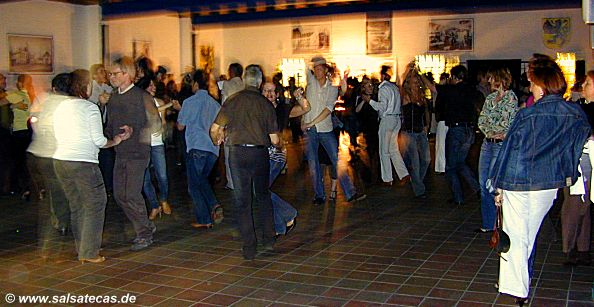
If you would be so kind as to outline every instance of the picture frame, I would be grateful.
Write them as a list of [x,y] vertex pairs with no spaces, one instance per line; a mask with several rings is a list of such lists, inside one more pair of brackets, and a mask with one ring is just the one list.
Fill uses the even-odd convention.
[[24,34],[7,34],[9,66],[9,73],[14,74],[26,73],[29,74],[53,74],[54,70],[54,59],[53,36],[34,35]]
[[292,50],[294,54],[314,54],[328,53],[330,50],[330,44],[331,24],[304,25],[296,24],[292,26]]
[[151,57],[152,45],[150,41],[140,40],[134,40],[132,43],[132,58],[136,60],[137,59],[143,57],[149,58]]
[[366,34],[367,54],[392,54],[392,27],[391,18],[368,18],[366,22]]
[[474,50],[474,18],[459,18],[457,19],[432,19],[429,23],[429,41],[428,52],[470,52]]

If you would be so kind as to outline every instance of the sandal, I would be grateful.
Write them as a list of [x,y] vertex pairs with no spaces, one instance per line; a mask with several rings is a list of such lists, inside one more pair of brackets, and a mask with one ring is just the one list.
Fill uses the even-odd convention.
[[331,193],[329,197],[329,198],[331,201],[335,201],[337,197],[337,191],[335,190],[333,191],[331,191]]
[[223,221],[224,217],[223,209],[221,205],[219,204],[218,204],[214,206],[212,210],[212,219],[214,223],[215,224],[219,224]]

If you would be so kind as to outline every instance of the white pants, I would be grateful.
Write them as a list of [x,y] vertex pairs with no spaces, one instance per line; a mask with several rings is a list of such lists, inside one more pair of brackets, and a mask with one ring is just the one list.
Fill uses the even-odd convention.
[[398,147],[398,135],[401,125],[401,121],[399,116],[387,116],[382,118],[380,122],[378,136],[379,134],[379,149],[380,153],[381,175],[383,182],[389,182],[393,181],[392,170],[392,164],[399,178],[401,179],[409,175],[408,171],[406,167]]
[[445,172],[446,161],[445,156],[445,142],[448,129],[449,128],[445,125],[445,121],[439,121],[436,128],[435,149],[435,172],[439,172],[441,173]]
[[499,277],[499,292],[522,298],[528,297],[529,292],[530,280],[528,270],[528,259],[531,255],[535,240],[542,222],[544,218],[552,206],[557,194],[557,189],[551,189],[547,190],[519,192],[515,191],[503,191],[503,230],[509,235],[511,244],[508,252],[501,255]]

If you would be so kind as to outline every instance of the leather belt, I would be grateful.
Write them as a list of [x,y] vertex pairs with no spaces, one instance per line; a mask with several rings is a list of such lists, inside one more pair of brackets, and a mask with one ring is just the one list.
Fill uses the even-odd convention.
[[485,137],[485,141],[491,143],[500,143],[504,141],[502,139],[486,138]]
[[449,127],[474,127],[474,125],[473,123],[465,122],[456,122],[447,124],[445,124]]
[[257,148],[267,148],[267,147],[263,145],[247,144],[234,144],[231,146],[240,147]]

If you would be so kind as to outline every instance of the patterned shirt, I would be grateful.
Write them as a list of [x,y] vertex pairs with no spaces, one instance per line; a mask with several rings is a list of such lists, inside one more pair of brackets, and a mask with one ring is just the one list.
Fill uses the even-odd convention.
[[502,133],[506,134],[510,126],[518,111],[518,100],[513,91],[509,90],[504,93],[504,94],[500,101],[496,103],[496,99],[498,92],[494,92],[487,96],[478,120],[478,126],[479,128],[487,138],[492,138],[495,134]]

